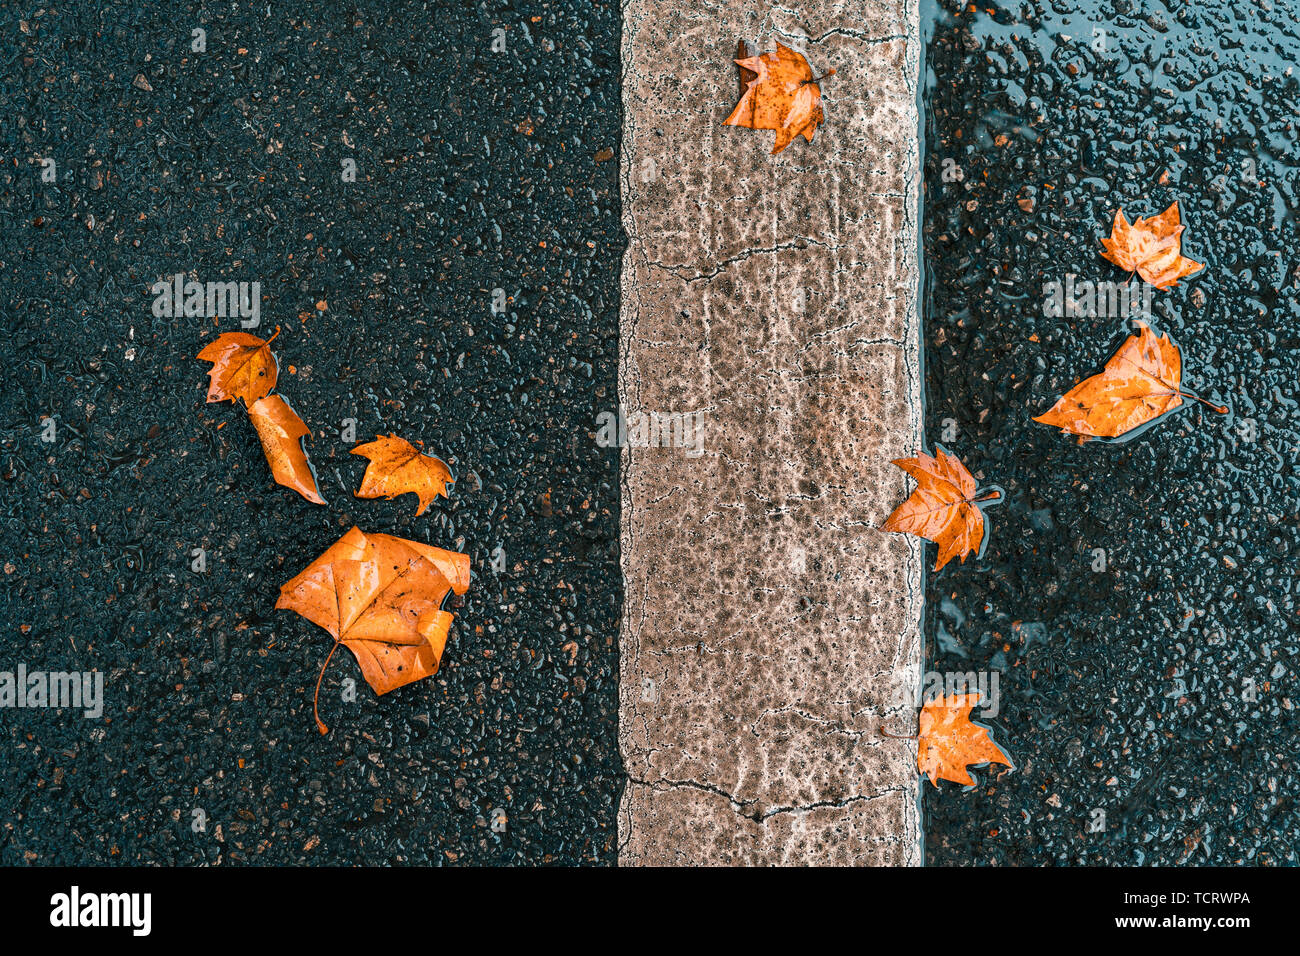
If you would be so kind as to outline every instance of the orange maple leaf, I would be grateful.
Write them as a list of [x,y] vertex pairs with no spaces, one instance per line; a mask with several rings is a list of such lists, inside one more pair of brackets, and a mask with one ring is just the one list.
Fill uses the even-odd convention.
[[318,490],[315,478],[300,440],[311,434],[301,419],[280,395],[271,395],[258,400],[248,408],[248,413],[261,441],[266,458],[276,482],[299,493],[313,503],[326,504]]
[[386,437],[377,435],[375,441],[357,446],[351,453],[365,457],[370,460],[363,477],[362,484],[354,497],[363,498],[394,497],[407,492],[417,494],[419,501],[416,516],[420,516],[438,495],[448,497],[448,487],[455,482],[448,468],[439,458],[424,455],[408,442],[393,433]]
[[1158,338],[1148,325],[1138,322],[1139,334],[1129,336],[1100,372],[1076,384],[1046,412],[1033,420],[1060,428],[1067,433],[1081,436],[1081,442],[1096,437],[1118,437],[1169,412],[1183,404],[1183,397],[1192,398],[1223,414],[1228,411],[1181,390],[1181,354],[1167,334]]
[[884,531],[919,535],[940,546],[934,571],[940,571],[952,558],[960,556],[963,564],[966,556],[980,547],[984,534],[984,516],[977,502],[997,500],[1001,494],[995,491],[976,498],[978,488],[974,478],[958,459],[938,446],[936,458],[922,452],[915,458],[896,459],[892,462],[917,480],[917,486],[906,500],[893,511],[881,526]]
[[1184,228],[1179,219],[1178,201],[1174,201],[1161,215],[1150,218],[1139,218],[1130,226],[1121,208],[1116,210],[1111,236],[1101,240],[1104,249],[1103,257],[1131,273],[1136,271],[1142,278],[1159,290],[1176,284],[1177,280],[1201,269],[1204,265],[1181,255],[1181,234]]
[[995,763],[1012,766],[1006,755],[991,739],[988,729],[969,721],[970,710],[980,702],[980,694],[955,694],[927,702],[922,708],[919,719],[918,756],[918,769],[921,774],[928,775],[933,785],[941,778],[969,786],[975,783],[967,769],[969,765]]
[[366,534],[354,526],[299,574],[283,585],[275,607],[292,610],[329,632],[336,640],[318,675],[314,705],[319,732],[329,732],[317,713],[321,678],[339,644],[344,644],[354,655],[368,684],[380,695],[437,673],[453,616],[440,608],[448,593],[465,594],[470,582],[469,556],[385,534]]
[[278,365],[269,345],[279,333],[279,327],[267,341],[243,332],[225,333],[202,349],[196,358],[214,363],[209,371],[210,383],[206,401],[210,403],[243,399],[246,408],[269,393],[276,383],[278,375]]
[[[796,136],[802,135],[811,143],[817,125],[824,122],[819,81],[826,77],[815,77],[805,57],[777,41],[777,51],[733,60],[740,69],[754,74],[737,105],[724,124],[755,129],[771,129],[777,132],[772,154],[780,153]],[[834,74],[833,68],[826,76]]]

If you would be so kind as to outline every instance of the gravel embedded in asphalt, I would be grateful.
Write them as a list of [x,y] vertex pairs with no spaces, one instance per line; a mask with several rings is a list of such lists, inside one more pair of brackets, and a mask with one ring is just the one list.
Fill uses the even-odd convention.
[[[325,3],[304,12],[256,5],[217,12],[174,2],[112,8],[77,1],[9,18],[0,106],[5,163],[0,172],[0,258],[6,334],[0,347],[0,471],[5,491],[0,536],[0,669],[99,670],[107,675],[103,719],[36,709],[0,711],[0,863],[593,863],[613,860],[617,792],[618,452],[592,440],[597,413],[615,408],[618,267],[622,250],[616,165],[596,158],[618,144],[618,6],[585,2],[463,5],[385,4],[370,10]],[[346,652],[336,655],[322,686],[323,738],[312,723],[312,689],[331,638],[295,614],[272,611],[279,588],[353,524],[469,552],[475,580],[458,608],[440,674],[377,699]],[[194,355],[236,319],[154,317],[152,285],[179,272],[198,281],[260,281],[261,335],[278,327],[279,389],[314,432],[307,446],[328,506],[316,507],[274,483],[241,407],[204,403],[208,369]],[[415,519],[415,498],[354,500],[365,462],[349,454],[345,419],[362,442],[392,430],[448,460],[459,479],[452,494]],[[191,571],[194,548],[206,550],[206,573]],[[43,442],[45,415],[55,419],[54,441]],[[508,299],[501,315],[491,309],[496,288]]]
[[[1295,560],[1300,548],[1296,383],[1300,371],[1296,196],[1299,33],[1288,5],[1181,5],[1116,1],[989,8],[947,2],[929,12],[924,241],[926,264],[927,434],[957,454],[981,480],[1006,488],[1007,504],[991,511],[992,541],[986,556],[930,577],[927,595],[928,666],[940,672],[998,673],[1001,709],[988,723],[1017,766],[979,771],[976,790],[925,787],[927,855],[931,864],[1295,864],[1300,843],[1296,623]],[[1206,264],[1203,272],[1154,297],[1154,324],[1182,346],[1185,387],[1232,410],[1222,416],[1192,402],[1128,442],[1084,444],[1031,420],[1080,379],[1098,370],[1128,331],[1122,317],[1045,315],[1043,283],[1126,279],[1098,253],[1118,204],[1132,218],[1158,213],[1177,198],[1185,225],[1183,253]]]

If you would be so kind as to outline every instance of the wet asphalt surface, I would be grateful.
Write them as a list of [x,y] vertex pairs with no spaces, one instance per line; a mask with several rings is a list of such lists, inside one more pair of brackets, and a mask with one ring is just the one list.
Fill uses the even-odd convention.
[[[616,685],[619,606],[617,452],[591,440],[596,413],[614,408],[619,220],[614,149],[620,127],[617,6],[537,3],[467,9],[389,4],[382,15],[326,4],[295,13],[72,4],[3,20],[0,197],[0,488],[0,668],[105,671],[105,718],[42,710],[0,710],[0,863],[612,863],[618,778]],[[926,108],[927,428],[981,478],[1006,490],[986,556],[929,578],[928,668],[1000,674],[1000,711],[987,721],[1017,767],[979,771],[975,790],[924,785],[929,863],[1294,863],[1300,840],[1296,721],[1297,381],[1300,369],[1296,200],[1297,31],[1289,4],[1211,7],[1125,1],[931,11]],[[1096,253],[1115,205],[1149,216],[1177,197],[1188,227],[1183,250],[1208,268],[1157,299],[1155,322],[1183,347],[1187,386],[1233,409],[1227,417],[1189,406],[1129,442],[1078,444],[1028,419],[1105,360],[1125,334],[1118,318],[1046,318],[1040,289],[1046,280],[1123,278]],[[315,733],[310,696],[329,636],[273,605],[280,585],[353,524],[468,551],[475,572],[438,676],[376,699],[348,654],[336,655],[321,690],[329,737]],[[153,317],[151,284],[179,271],[199,281],[261,281],[262,335],[279,326],[280,388],[315,433],[308,447],[329,507],[316,508],[273,483],[241,409],[203,403],[207,367],[192,356],[234,320]],[[450,461],[460,481],[417,520],[413,500],[353,500],[365,463],[349,455],[343,420],[354,418],[358,441],[394,430]],[[494,288],[510,297],[505,314],[491,312]],[[207,571],[191,571],[193,548],[206,549]],[[342,160],[356,160],[356,182],[341,181]],[[43,158],[55,159],[56,182],[41,181]]]
[[[929,864],[1295,864],[1300,847],[1296,584],[1300,448],[1295,383],[1300,375],[1300,243],[1295,216],[1300,175],[1297,9],[1292,2],[1197,5],[1166,0],[970,5],[944,2],[928,11],[925,205],[927,434],[957,454],[981,480],[1003,486],[1008,502],[989,512],[993,537],[986,556],[928,579],[926,624],[932,670],[999,672],[1000,710],[988,723],[1017,766],[978,771],[974,790],[924,784]],[[1185,254],[1207,265],[1201,273],[1155,296],[1154,323],[1183,349],[1185,387],[1232,409],[1222,417],[1192,402],[1129,442],[1079,444],[1031,420],[1078,380],[1098,370],[1127,333],[1121,317],[1046,317],[1042,289],[1047,281],[1125,279],[1098,254],[1117,203],[1132,217],[1157,214],[1176,198],[1181,202]]]
[[[618,451],[595,446],[595,415],[616,406],[617,275],[622,246],[617,180],[619,10],[613,3],[529,3],[223,6],[71,3],[3,15],[0,198],[0,396],[0,670],[100,670],[108,675],[103,719],[49,710],[0,710],[0,863],[611,863],[617,793]],[[312,689],[331,638],[297,615],[272,610],[280,587],[353,524],[470,553],[475,581],[460,602],[440,674],[377,699],[348,653],[337,653],[322,686],[323,738],[311,720]],[[151,285],[180,271],[196,281],[260,281],[263,336],[278,327],[279,389],[314,432],[307,447],[329,505],[316,507],[274,483],[242,408],[204,402],[207,366],[193,356],[236,319],[154,317]],[[348,454],[344,419],[354,419],[357,442],[393,430],[449,461],[459,482],[419,519],[414,499],[354,500],[365,462]],[[206,572],[191,571],[194,548],[206,549]],[[55,159],[56,182],[41,181],[44,157]],[[493,289],[509,297],[503,314],[492,313]],[[356,161],[356,182],[343,182],[344,159]],[[54,417],[53,442],[42,441],[44,416]],[[190,48],[201,27],[207,50]]]

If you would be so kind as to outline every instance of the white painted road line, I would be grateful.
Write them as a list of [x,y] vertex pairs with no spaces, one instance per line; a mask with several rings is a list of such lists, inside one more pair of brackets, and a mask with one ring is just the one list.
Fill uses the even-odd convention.
[[[630,780],[618,815],[621,864],[920,864],[918,780],[912,743],[880,736],[882,721],[895,733],[914,734],[915,713],[903,690],[919,679],[923,565],[917,540],[874,530],[908,490],[890,459],[915,454],[922,437],[917,261],[918,156],[916,102],[920,30],[915,4],[822,0],[759,12],[740,0],[688,5],[671,0],[629,0],[624,9],[622,195],[629,240],[622,276],[620,397],[627,419],[621,520],[625,605],[622,635],[620,742]],[[757,52],[772,50],[778,40],[805,54],[816,73],[838,72],[821,84],[826,125],[772,157],[773,132],[723,126],[739,95],[733,53],[742,38]]]

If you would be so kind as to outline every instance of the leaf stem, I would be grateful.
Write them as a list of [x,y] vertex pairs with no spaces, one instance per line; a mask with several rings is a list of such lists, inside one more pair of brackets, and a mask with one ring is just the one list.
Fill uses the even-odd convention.
[[1192,399],[1201,403],[1218,413],[1223,414],[1227,414],[1230,410],[1225,406],[1219,406],[1207,400],[1193,394],[1180,391],[1177,393],[1183,397]]
[[325,660],[320,670],[314,693],[313,706],[314,717],[319,731],[322,735],[328,734],[329,729],[319,717],[318,701],[320,688],[324,673],[334,653],[341,642],[337,639]]
[[883,724],[879,729],[880,734],[885,737],[892,739],[909,740],[918,740],[920,735],[896,735],[891,733],[884,729]]
[[1185,392],[1129,359],[1122,358],[1141,373],[1146,375],[1170,390],[1170,394],[1177,394],[1182,397],[1195,400],[1205,405],[1220,414],[1227,414],[1230,410],[1225,406],[1219,406],[1209,401],[1191,393]]
[[280,333],[281,328],[277,324],[275,331],[270,338],[267,339],[262,345],[269,345]]

